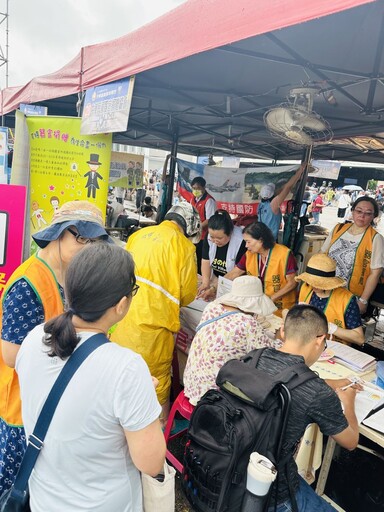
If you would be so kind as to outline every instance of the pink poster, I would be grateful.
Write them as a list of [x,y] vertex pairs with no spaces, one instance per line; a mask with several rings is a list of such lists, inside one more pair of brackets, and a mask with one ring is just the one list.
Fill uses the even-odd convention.
[[24,234],[26,199],[26,187],[17,185],[0,185],[0,297],[5,287],[7,281],[16,268],[20,265],[22,261]]

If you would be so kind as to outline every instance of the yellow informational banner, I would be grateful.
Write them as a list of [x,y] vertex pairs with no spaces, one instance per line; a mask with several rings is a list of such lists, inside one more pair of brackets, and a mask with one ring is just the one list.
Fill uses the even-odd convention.
[[142,188],[143,184],[143,174],[144,156],[130,153],[112,151],[111,156],[111,162],[109,180],[109,185],[115,187],[121,187],[132,190],[133,189]]
[[81,118],[39,116],[27,117],[30,147],[30,212],[31,234],[43,229],[51,223],[55,211],[65,202],[76,200],[87,200],[97,205],[102,212],[106,211],[110,165],[112,134],[96,135],[80,135]]

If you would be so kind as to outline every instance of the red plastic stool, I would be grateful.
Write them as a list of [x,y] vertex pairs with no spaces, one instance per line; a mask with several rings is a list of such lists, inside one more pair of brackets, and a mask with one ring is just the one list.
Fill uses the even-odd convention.
[[[177,397],[173,404],[169,415],[164,433],[165,439],[168,446],[168,441],[183,435],[187,429],[187,428],[180,431],[173,435],[171,435],[172,426],[177,412],[185,419],[190,420],[194,407],[185,396],[182,390]],[[166,453],[166,459],[174,466],[176,470],[182,473],[183,469],[183,465],[167,448]]]

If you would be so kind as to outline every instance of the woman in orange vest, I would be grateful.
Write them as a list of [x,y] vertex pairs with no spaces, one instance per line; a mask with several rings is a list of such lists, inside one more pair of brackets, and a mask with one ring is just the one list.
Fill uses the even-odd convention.
[[296,281],[302,281],[299,297],[299,302],[309,304],[318,308],[327,316],[329,330],[328,334],[333,335],[340,341],[362,345],[365,341],[360,312],[356,298],[351,292],[344,287],[346,283],[342,278],[336,276],[336,262],[326,255],[321,253],[315,255],[310,258],[305,272],[296,277]]
[[101,239],[110,240],[104,228],[104,218],[99,208],[86,201],[74,201],[63,204],[55,213],[51,225],[32,236],[40,250],[19,266],[8,280],[2,296],[1,305],[1,320],[2,356],[0,362],[0,496],[12,486],[20,465],[26,446],[25,433],[21,416],[21,407],[18,377],[14,369],[16,357],[23,340],[34,327],[64,312],[64,296],[63,283],[66,269],[73,257],[89,243]]
[[377,202],[369,196],[360,196],[353,204],[351,209],[353,223],[337,224],[323,244],[321,251],[327,254],[336,261],[336,275],[347,281],[347,288],[358,297],[358,305],[362,315],[366,312],[369,299],[376,287],[384,266],[384,239],[372,226],[373,221],[379,214],[379,208]]
[[280,317],[282,309],[290,309],[296,302],[296,289],[297,285],[295,279],[297,268],[296,260],[290,249],[283,245],[276,243],[272,231],[263,223],[256,222],[244,228],[243,237],[246,243],[247,251],[236,266],[225,277],[229,279],[233,279],[246,273],[258,277],[262,281],[264,293],[272,299],[278,309],[278,313]]

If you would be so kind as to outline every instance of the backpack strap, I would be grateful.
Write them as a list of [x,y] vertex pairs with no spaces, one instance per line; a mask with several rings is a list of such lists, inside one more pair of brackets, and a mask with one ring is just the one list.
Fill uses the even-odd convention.
[[221,319],[228,316],[241,313],[240,311],[229,311],[227,312],[226,312],[221,315],[211,319],[207,320],[204,322],[198,325],[195,331],[197,333],[202,328],[211,323]]
[[277,375],[276,379],[279,383],[284,384],[291,390],[297,387],[307,381],[318,377],[318,374],[310,369],[305,363],[297,363],[286,368]]

